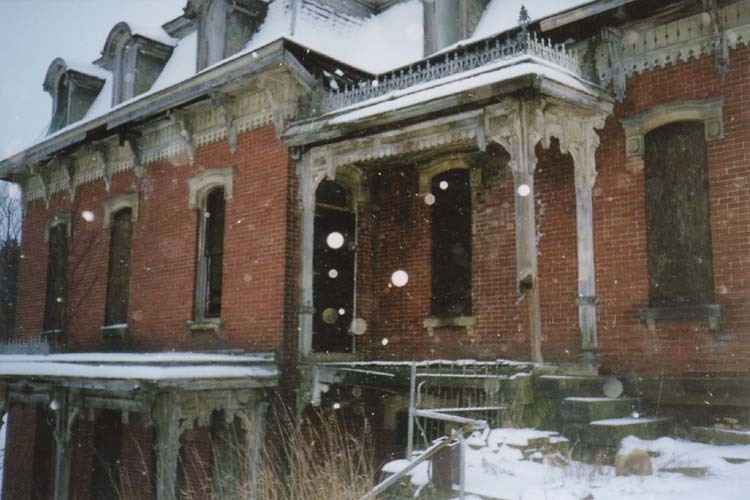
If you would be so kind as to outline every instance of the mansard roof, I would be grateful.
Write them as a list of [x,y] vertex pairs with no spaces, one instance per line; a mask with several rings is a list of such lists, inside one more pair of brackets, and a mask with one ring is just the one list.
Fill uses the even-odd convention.
[[[250,73],[268,63],[260,55],[275,60],[288,60],[291,66],[306,73],[302,78],[322,77],[331,89],[338,84],[373,78],[395,68],[404,67],[423,59],[422,22],[422,2],[418,0],[356,0],[377,13],[363,18],[332,9],[330,5],[344,0],[298,0],[296,13],[282,0],[271,0],[265,20],[242,51],[196,73],[196,24],[185,16],[167,22],[159,30],[148,30],[143,36],[156,41],[177,44],[164,69],[148,91],[113,107],[111,77],[83,119],[64,128],[21,153],[0,162],[0,177],[16,172],[30,159],[38,159],[85,139],[90,131],[105,124],[107,130],[122,126],[136,117],[143,119],[148,113],[161,112],[184,102],[183,96],[207,95],[213,85],[223,85],[228,80],[217,77],[228,71]],[[471,37],[456,46],[460,47],[517,27],[518,17],[513,7],[521,5],[522,0],[491,0]],[[643,3],[639,0],[563,0],[570,18],[585,19],[587,12],[598,12],[594,6],[607,4],[612,9],[622,4]],[[119,23],[110,32],[100,58],[96,62],[104,67],[110,67],[115,48],[124,35],[135,36],[139,31],[129,24]],[[529,6],[535,19],[545,18],[559,11],[561,3],[544,0]],[[183,37],[177,40],[168,36],[166,32]],[[540,28],[536,20],[531,27]]]

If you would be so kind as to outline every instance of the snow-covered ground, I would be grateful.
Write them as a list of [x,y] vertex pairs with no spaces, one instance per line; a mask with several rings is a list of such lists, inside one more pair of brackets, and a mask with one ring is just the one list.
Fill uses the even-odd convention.
[[[654,474],[649,476],[616,476],[614,467],[582,463],[549,455],[539,463],[525,459],[520,447],[526,440],[540,437],[540,431],[530,430],[494,430],[481,448],[467,449],[466,494],[465,500],[490,499],[518,500],[747,500],[750,496],[750,462],[735,463],[750,459],[750,445],[715,446],[668,438],[646,441],[631,437],[623,439],[621,453],[639,448],[650,452]],[[418,487],[427,483],[429,464],[423,463],[411,473],[412,484]],[[407,460],[397,460],[386,465],[385,470],[393,473],[405,466]],[[695,478],[680,472],[669,472],[661,469],[680,470],[702,476]],[[471,444],[476,445],[478,439],[472,437]]]

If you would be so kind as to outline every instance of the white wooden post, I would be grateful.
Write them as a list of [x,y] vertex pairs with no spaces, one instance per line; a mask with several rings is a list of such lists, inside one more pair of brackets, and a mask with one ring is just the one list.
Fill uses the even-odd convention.
[[543,358],[541,349],[542,335],[537,258],[537,241],[535,211],[534,173],[536,165],[535,146],[539,139],[538,134],[530,124],[533,109],[531,104],[523,100],[518,103],[516,111],[511,117],[513,124],[513,133],[508,138],[506,145],[511,157],[510,165],[514,179],[515,223],[517,275],[519,291],[525,294],[528,303],[531,356],[533,362],[542,362]]
[[54,395],[54,399],[57,403],[54,435],[56,442],[55,475],[54,482],[54,491],[53,496],[54,500],[67,500],[70,496],[70,479],[72,456],[72,428],[77,417],[78,409],[71,404],[69,390],[57,390]]
[[579,310],[579,325],[581,337],[581,348],[578,361],[591,368],[598,368],[597,317],[598,300],[595,285],[595,269],[592,190],[596,178],[595,153],[598,143],[598,137],[593,127],[584,124],[581,139],[570,147],[570,152],[573,157],[575,168],[576,212],[578,275],[578,293],[577,302]]
[[316,185],[309,159],[309,154],[304,154],[298,163],[298,173],[300,196],[301,222],[301,250],[300,254],[301,264],[299,317],[299,351],[304,356],[311,354],[312,350],[313,318],[314,311],[313,296],[313,263],[314,241],[315,193]]
[[183,429],[180,409],[174,393],[158,395],[153,413],[154,423],[156,427],[155,451],[156,455],[156,500],[174,500],[176,494],[178,465],[180,446],[180,439]]

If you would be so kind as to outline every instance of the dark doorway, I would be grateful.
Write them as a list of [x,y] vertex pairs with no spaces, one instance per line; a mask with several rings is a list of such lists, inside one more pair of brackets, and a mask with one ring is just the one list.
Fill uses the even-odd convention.
[[315,308],[313,331],[313,351],[318,352],[345,353],[353,352],[353,339],[349,332],[350,326],[353,319],[355,262],[356,250],[356,222],[355,215],[352,211],[350,194],[342,185],[330,180],[323,180],[316,192],[316,204],[314,234],[313,277],[313,301]]
[[54,455],[55,447],[53,431],[55,423],[55,415],[42,405],[38,405],[36,409],[36,423],[33,455],[32,476],[33,480],[32,489],[32,500],[48,500],[52,497],[54,480]]
[[120,459],[122,444],[122,419],[120,411],[102,410],[96,421],[94,445],[95,449],[92,496],[92,500],[108,500],[118,497],[117,492],[120,485]]

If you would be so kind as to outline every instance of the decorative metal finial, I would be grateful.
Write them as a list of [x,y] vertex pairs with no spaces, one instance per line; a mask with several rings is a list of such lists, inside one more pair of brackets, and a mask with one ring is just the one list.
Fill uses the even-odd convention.
[[530,21],[530,17],[527,9],[522,5],[520,10],[519,17],[519,25],[523,33],[528,33],[528,26]]

